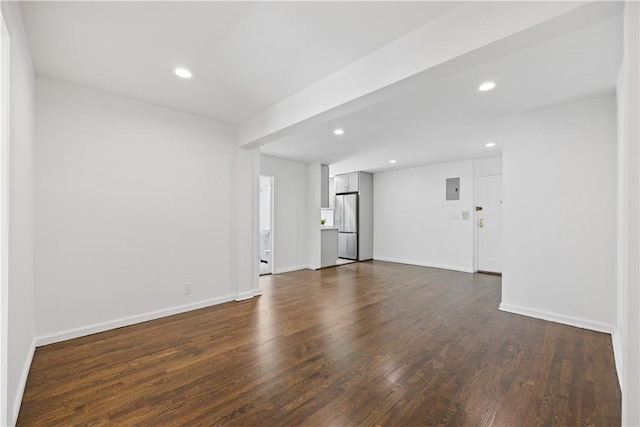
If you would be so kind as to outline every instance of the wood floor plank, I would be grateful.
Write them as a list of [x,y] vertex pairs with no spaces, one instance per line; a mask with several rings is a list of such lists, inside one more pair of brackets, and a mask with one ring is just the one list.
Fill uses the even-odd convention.
[[620,396],[609,335],[497,311],[501,293],[501,277],[373,261],[317,271],[301,271],[261,277],[262,296],[242,302],[233,302],[38,348],[29,375],[17,426],[134,425],[162,426],[261,425],[458,425],[477,426],[620,425]]

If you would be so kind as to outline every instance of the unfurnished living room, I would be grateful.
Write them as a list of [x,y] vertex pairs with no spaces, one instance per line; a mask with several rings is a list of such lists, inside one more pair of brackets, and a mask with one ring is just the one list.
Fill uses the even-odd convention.
[[0,426],[407,425],[519,426],[554,425],[640,426],[640,3],[636,1],[353,1],[111,1],[0,1]]

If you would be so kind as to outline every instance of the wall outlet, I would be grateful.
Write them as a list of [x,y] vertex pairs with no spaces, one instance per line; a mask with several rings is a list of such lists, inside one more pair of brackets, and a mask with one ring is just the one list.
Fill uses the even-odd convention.
[[191,283],[185,283],[184,286],[184,291],[183,289],[184,295],[192,294],[191,293]]

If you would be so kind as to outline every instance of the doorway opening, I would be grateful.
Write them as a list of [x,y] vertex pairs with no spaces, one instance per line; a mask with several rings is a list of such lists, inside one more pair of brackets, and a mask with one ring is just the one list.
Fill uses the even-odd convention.
[[260,275],[273,274],[273,268],[273,213],[274,177],[270,176],[260,175],[259,216],[260,268]]

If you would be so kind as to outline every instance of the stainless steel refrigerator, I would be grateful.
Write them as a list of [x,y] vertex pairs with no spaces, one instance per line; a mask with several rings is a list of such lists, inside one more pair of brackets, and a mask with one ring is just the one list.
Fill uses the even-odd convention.
[[344,194],[342,195],[337,195],[335,201],[335,221],[338,228],[338,254],[339,258],[358,260],[358,194]]

